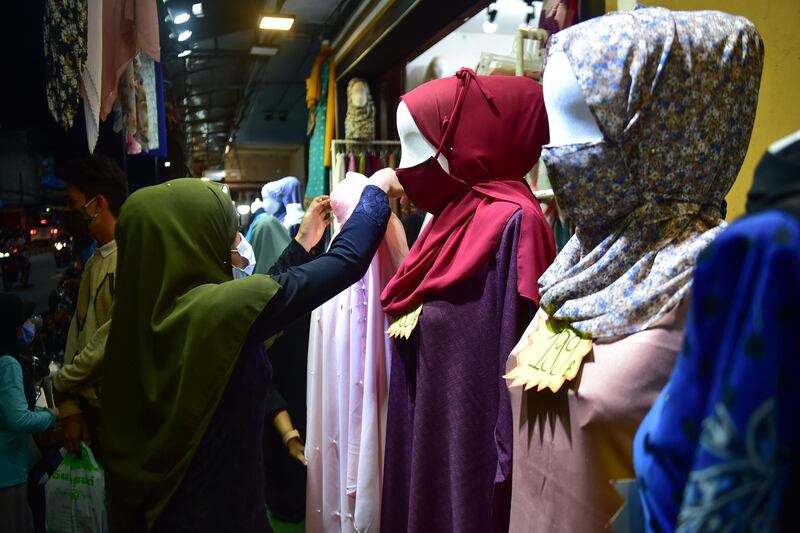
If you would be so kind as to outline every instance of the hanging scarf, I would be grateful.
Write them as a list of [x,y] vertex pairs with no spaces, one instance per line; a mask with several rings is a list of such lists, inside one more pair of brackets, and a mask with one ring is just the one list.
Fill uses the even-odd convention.
[[746,19],[717,12],[671,12],[658,7],[608,15],[563,30],[553,40],[566,53],[583,94],[605,138],[601,142],[545,148],[542,153],[560,206],[577,226],[577,232],[541,279],[541,306],[549,315],[570,323],[576,330],[596,337],[629,334],[649,327],[672,309],[689,290],[697,256],[721,230],[725,196],[736,178],[747,150],[754,119],[763,60],[763,44],[754,26]]
[[87,60],[88,13],[86,0],[47,0],[44,24],[44,40],[47,76],[47,100],[52,117],[66,130],[70,129],[74,123],[80,100],[80,78]]
[[116,230],[118,257],[115,309],[106,349],[107,355],[103,371],[103,444],[109,484],[109,516],[111,524],[131,524],[134,513],[144,512],[150,527],[180,484],[222,396],[252,324],[280,287],[270,278],[259,274],[232,282],[230,249],[238,228],[238,218],[231,201],[216,185],[188,178],[138,190],[124,203]]
[[[375,110],[373,100],[366,81],[358,78],[352,78],[347,85],[347,109],[345,119],[345,138],[349,140],[370,141],[375,140]],[[354,101],[355,90],[360,85],[365,93],[365,100],[361,106]]]
[[[383,307],[389,315],[398,316],[422,303],[426,297],[468,279],[493,257],[507,222],[520,209],[522,217],[517,260],[518,293],[533,301],[538,301],[537,280],[556,254],[553,237],[539,206],[523,177],[538,159],[541,146],[548,139],[548,128],[540,85],[524,77],[477,76],[469,69],[462,69],[454,76],[429,82],[402,96],[419,130],[432,145],[440,147],[435,156],[416,166],[397,170],[398,177],[408,197],[414,205],[433,214],[433,219],[425,228],[402,265],[382,294]],[[437,160],[440,153],[448,159],[449,172],[445,171]]]

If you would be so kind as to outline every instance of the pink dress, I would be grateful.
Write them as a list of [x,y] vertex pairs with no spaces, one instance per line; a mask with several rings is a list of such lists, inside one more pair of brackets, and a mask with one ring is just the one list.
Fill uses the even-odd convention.
[[[306,457],[308,462],[307,471],[306,532],[375,532],[379,531],[388,399],[389,370],[393,345],[385,333],[389,324],[380,302],[381,292],[408,252],[403,225],[392,214],[385,237],[365,276],[358,282],[313,312],[309,341]],[[368,180],[362,175],[349,173],[331,194],[333,210],[338,221],[343,224],[356,205]]]
[[[635,478],[632,455],[633,438],[639,425],[668,379],[683,341],[689,298],[684,298],[680,304],[650,328],[630,335],[596,339],[575,381],[566,383],[558,393],[527,391],[518,386],[510,389],[514,423],[513,476],[510,532],[583,533],[603,532],[623,502],[611,484],[612,480]],[[509,370],[515,366],[516,358],[512,354],[507,365]],[[528,342],[526,333],[520,345]]]

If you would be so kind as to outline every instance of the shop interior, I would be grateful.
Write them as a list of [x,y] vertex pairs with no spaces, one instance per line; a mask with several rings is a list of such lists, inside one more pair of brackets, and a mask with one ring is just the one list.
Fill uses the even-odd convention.
[[795,0],[658,0],[34,0],[9,3],[2,11],[4,89],[0,120],[0,530],[15,533],[275,532],[279,533],[797,531],[800,517],[791,504],[800,484],[796,351],[785,334],[800,322],[800,107],[794,104],[800,77],[800,4]]

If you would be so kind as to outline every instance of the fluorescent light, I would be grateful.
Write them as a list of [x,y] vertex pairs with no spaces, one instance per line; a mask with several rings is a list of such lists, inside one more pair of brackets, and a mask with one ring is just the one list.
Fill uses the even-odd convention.
[[174,18],[174,22],[177,24],[183,24],[189,21],[191,17],[190,16],[187,12],[182,12],[177,14]]
[[266,46],[253,46],[250,51],[251,55],[266,56],[274,56],[278,51],[278,47]]
[[192,6],[191,11],[192,9],[192,14],[196,17],[202,17],[204,16],[203,7],[202,3],[193,3]]
[[164,167],[167,168],[169,168],[171,166],[171,162],[169,161],[165,161],[164,163]]
[[177,57],[181,58],[189,56],[191,53],[191,49],[186,49],[188,50],[181,51],[178,55]]
[[242,204],[241,204],[237,206],[237,212],[241,215],[246,215],[250,214],[251,210],[251,209],[250,205]]
[[287,31],[294,25],[294,17],[275,15],[266,15],[261,18],[259,26],[260,29],[267,30],[272,30]]
[[183,30],[178,36],[177,41],[181,42],[185,41],[190,38],[192,34],[192,30]]

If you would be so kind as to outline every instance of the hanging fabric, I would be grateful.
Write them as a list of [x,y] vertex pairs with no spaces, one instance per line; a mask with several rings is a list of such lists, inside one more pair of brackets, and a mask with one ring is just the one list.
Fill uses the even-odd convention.
[[100,117],[103,121],[110,113],[117,98],[119,78],[140,49],[154,60],[160,61],[159,27],[156,2],[152,0],[103,0],[103,56]]
[[326,169],[331,167],[330,145],[335,127],[335,84],[333,58],[333,50],[326,46],[315,61],[309,77],[306,81],[306,98],[309,115],[308,131],[309,139],[309,153],[308,176],[305,200],[309,203],[313,198],[329,193]]
[[80,99],[79,81],[87,60],[87,31],[88,17],[86,0],[47,0],[45,8],[44,31],[44,41],[46,65],[48,107],[54,119],[66,130],[73,126]]
[[103,51],[103,20],[102,16],[103,10],[103,0],[88,0],[87,8],[88,12],[87,60],[81,78],[81,94],[83,98],[88,147],[90,153],[93,153],[99,136],[101,88]]
[[[390,324],[380,305],[380,292],[408,253],[402,223],[392,214],[385,237],[363,278],[312,313],[308,367],[308,422],[306,449],[308,464],[306,531],[311,533],[342,532],[349,533],[377,531],[380,517],[388,394],[389,367],[394,344],[384,333]],[[343,225],[355,207],[368,180],[365,176],[351,173],[331,194],[332,210],[338,222]]]

